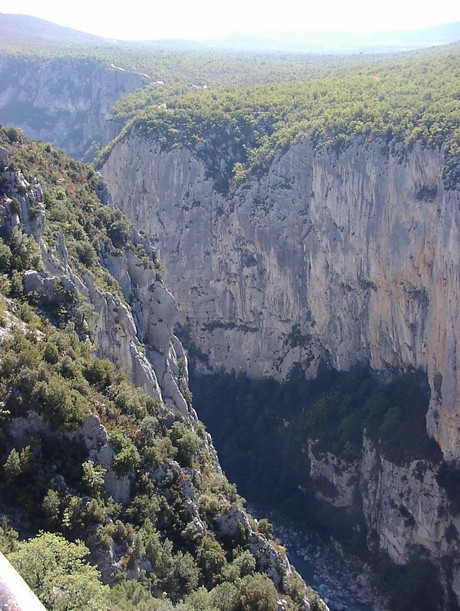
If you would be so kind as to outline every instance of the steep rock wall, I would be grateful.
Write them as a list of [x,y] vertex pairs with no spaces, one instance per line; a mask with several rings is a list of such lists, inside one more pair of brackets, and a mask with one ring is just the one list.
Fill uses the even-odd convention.
[[443,151],[414,145],[410,151],[391,149],[380,141],[357,140],[343,151],[316,149],[307,138],[276,157],[261,175],[253,176],[224,196],[216,191],[203,163],[189,149],[162,151],[159,145],[133,132],[115,145],[101,171],[111,187],[116,205],[152,237],[165,264],[167,282],[178,302],[182,320],[196,345],[208,356],[209,367],[242,370],[253,376],[287,377],[295,365],[313,376],[321,359],[340,369],[348,369],[355,361],[368,361],[375,370],[384,371],[420,367],[428,372],[432,393],[427,425],[448,459],[460,458],[459,382],[456,361],[459,328],[459,191],[445,189],[443,181]]
[[116,101],[148,83],[150,79],[145,75],[132,72],[94,60],[76,59],[54,59],[46,62],[9,58],[1,58],[0,63],[0,124],[22,128],[25,135],[31,138],[53,143],[77,158],[83,158],[93,143],[101,147],[117,135],[120,127],[108,122],[107,117],[111,108]]

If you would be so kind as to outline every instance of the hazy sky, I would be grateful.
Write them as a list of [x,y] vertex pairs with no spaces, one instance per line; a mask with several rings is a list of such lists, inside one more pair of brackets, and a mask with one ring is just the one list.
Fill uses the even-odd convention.
[[69,1],[47,0],[0,0],[0,12],[29,14],[68,27],[110,38],[138,40],[165,38],[199,39],[232,32],[303,31],[325,29],[367,32],[391,29],[417,28],[460,20],[460,0],[388,0],[374,3],[370,0],[246,0],[229,0],[222,2],[207,0],[110,0],[73,0]]

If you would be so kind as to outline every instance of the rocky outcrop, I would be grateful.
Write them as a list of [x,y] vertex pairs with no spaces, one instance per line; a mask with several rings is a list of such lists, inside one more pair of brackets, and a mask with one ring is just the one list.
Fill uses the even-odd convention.
[[[335,507],[351,510],[354,506],[357,496],[362,499],[362,507],[367,529],[371,536],[379,536],[379,547],[385,550],[396,563],[403,564],[409,560],[415,549],[424,550],[437,559],[453,554],[446,537],[438,536],[460,526],[460,516],[453,517],[448,510],[449,503],[445,490],[438,485],[437,478],[438,469],[427,461],[414,461],[407,465],[397,465],[384,458],[369,440],[364,439],[364,451],[361,459],[351,464],[330,454],[316,451],[313,444],[309,442],[310,475],[314,481],[327,481],[330,485],[328,489],[322,484],[323,492],[317,492],[317,496]],[[457,541],[453,547],[457,549]]]
[[[95,345],[99,356],[110,360],[138,386],[152,396],[169,403],[179,410],[187,418],[196,421],[196,414],[185,398],[188,389],[187,362],[182,346],[173,333],[177,311],[177,306],[172,296],[163,285],[155,269],[149,268],[128,246],[124,249],[116,249],[116,255],[107,250],[105,254],[105,267],[120,284],[121,290],[119,295],[101,288],[90,271],[71,260],[67,251],[64,236],[60,233],[55,250],[48,245],[44,237],[46,221],[43,197],[39,182],[30,185],[20,171],[4,171],[3,176],[4,186],[14,199],[5,198],[0,208],[0,228],[8,234],[17,227],[34,236],[40,248],[44,269],[26,271],[23,276],[24,290],[26,294],[33,292],[47,303],[66,301],[71,302],[75,310],[85,304],[81,314],[83,327]],[[131,247],[142,244],[144,253],[151,248],[147,240],[133,230]]]
[[116,101],[150,82],[150,77],[95,60],[85,59],[54,59],[45,61],[3,57],[0,61],[0,124],[22,128],[26,136],[55,144],[74,157],[92,159],[99,149],[116,136],[122,127],[108,120],[108,116],[113,105]]
[[[96,414],[85,416],[81,425],[76,431],[64,433],[64,439],[69,442],[80,441],[84,447],[90,460],[104,468],[105,487],[109,495],[113,497],[116,502],[129,503],[131,499],[131,482],[132,478],[129,474],[120,476],[112,469],[112,461],[115,453],[109,442],[107,431]],[[16,418],[11,421],[8,432],[14,440],[20,440],[28,435],[37,435],[43,437],[58,439],[63,435],[52,430],[43,416],[31,411],[26,418]]]
[[460,527],[460,515],[450,510],[450,502],[445,490],[439,484],[439,466],[424,460],[414,460],[410,464],[398,465],[386,459],[369,439],[364,436],[362,457],[351,464],[328,453],[318,452],[311,440],[308,445],[310,472],[313,484],[317,484],[317,498],[343,511],[343,519],[348,516],[350,529],[366,531],[369,548],[384,550],[396,564],[406,564],[415,556],[429,558],[442,568],[446,591],[451,589],[456,598],[460,600],[460,567],[458,563],[458,534]]
[[[124,296],[130,305],[129,316],[138,337],[145,348],[147,360],[152,364],[158,384],[162,389],[164,400],[172,402],[185,416],[192,413],[182,393],[186,391],[188,380],[186,355],[180,342],[172,332],[176,322],[178,313],[177,305],[172,295],[159,280],[157,270],[147,267],[133,252],[128,251],[114,255],[107,253],[104,259],[105,266],[119,283]],[[110,349],[111,341],[106,332],[107,326],[103,325],[101,329],[101,342],[105,342],[107,349]],[[148,242],[139,236],[133,235],[133,243],[148,246]],[[127,351],[120,351],[121,355]]]
[[417,144],[407,151],[380,142],[358,139],[343,150],[316,149],[307,138],[276,156],[263,173],[250,177],[225,195],[217,192],[205,166],[192,150],[182,149],[167,151],[133,131],[114,146],[102,169],[117,205],[152,237],[165,266],[165,278],[179,304],[182,326],[207,359],[202,368],[244,371],[253,377],[272,376],[282,380],[298,367],[308,376],[314,376],[320,360],[345,370],[358,361],[367,362],[376,370],[388,372],[418,367],[428,372],[432,395],[427,425],[448,460],[460,458],[459,374],[456,361],[459,328],[458,296],[460,292],[458,239],[460,218],[458,190],[446,190],[443,181],[443,149],[427,149]]

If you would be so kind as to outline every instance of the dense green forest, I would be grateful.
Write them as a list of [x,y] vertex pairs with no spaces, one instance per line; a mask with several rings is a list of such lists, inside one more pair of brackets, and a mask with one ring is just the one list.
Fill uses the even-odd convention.
[[[182,50],[173,48],[110,45],[63,46],[15,44],[0,42],[0,51],[4,57],[25,59],[38,65],[57,59],[71,59],[77,61],[99,61],[109,65],[113,64],[127,70],[137,71],[148,75],[153,79],[163,81],[166,93],[183,93],[189,89],[216,88],[227,86],[241,86],[253,84],[298,81],[321,76],[344,66],[360,65],[377,61],[386,63],[390,56],[386,55],[372,56],[355,55],[354,56],[256,53],[245,53],[233,51],[201,50]],[[146,106],[148,97],[138,104]]]
[[374,55],[324,56],[264,54],[115,46],[87,47],[35,47],[2,45],[2,55],[41,65],[59,58],[81,62],[98,62],[146,74],[152,79],[152,83],[118,101],[111,110],[111,118],[126,127],[122,134],[133,127],[154,138],[165,148],[184,146],[193,147],[207,165],[219,188],[226,189],[232,181],[244,178],[248,172],[261,167],[275,155],[306,135],[318,146],[344,147],[353,137],[379,138],[384,145],[411,147],[416,141],[429,146],[443,146],[447,160],[445,182],[451,186],[459,177],[460,125],[460,44],[396,54]]
[[[122,297],[117,281],[104,268],[104,255],[121,256],[125,248],[138,258],[139,266],[157,271],[158,263],[146,240],[133,244],[133,230],[119,212],[100,202],[96,193],[99,183],[92,169],[69,158],[49,145],[25,140],[18,128],[0,129],[0,145],[9,151],[8,165],[1,180],[0,287],[0,516],[0,547],[49,609],[180,609],[184,611],[276,609],[279,596],[285,598],[289,609],[299,609],[306,594],[316,609],[317,598],[294,573],[283,573],[276,588],[264,571],[264,559],[270,552],[270,528],[264,519],[257,523],[243,511],[243,500],[219,469],[205,426],[181,415],[179,411],[137,388],[109,361],[98,358],[86,324],[95,311],[90,303],[69,288],[64,276],[46,274],[46,259],[63,239],[68,250],[67,269],[73,274],[91,273],[100,289]],[[96,425],[111,456],[110,469],[89,457],[82,426]],[[53,290],[46,295],[24,289],[24,273],[33,269],[53,282]],[[108,469],[121,481],[129,479],[131,491],[129,500],[115,501],[104,482]],[[35,200],[39,196],[37,178],[42,191],[46,226],[41,244],[25,228],[43,213]],[[235,533],[220,532],[218,524],[232,510],[237,517]],[[37,424],[32,430],[23,424],[29,420]],[[258,540],[260,556],[253,547]]]

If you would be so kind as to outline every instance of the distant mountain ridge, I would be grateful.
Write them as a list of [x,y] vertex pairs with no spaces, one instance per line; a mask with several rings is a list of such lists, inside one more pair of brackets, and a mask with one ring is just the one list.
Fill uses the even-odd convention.
[[105,38],[86,33],[70,28],[58,25],[51,22],[28,15],[0,13],[0,44],[28,44],[32,45],[41,44],[55,44],[59,46],[63,45],[76,44],[81,45],[108,44],[112,42]]
[[229,50],[249,52],[320,53],[368,53],[401,51],[452,43],[460,40],[460,22],[447,23],[421,29],[360,33],[333,31],[288,32],[278,31],[255,33],[233,33],[202,40],[158,39],[135,41],[123,41],[105,38],[83,32],[28,15],[10,14],[0,13],[0,44],[40,45],[75,46],[125,46],[175,48],[185,50],[189,49],[212,50]]

